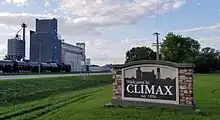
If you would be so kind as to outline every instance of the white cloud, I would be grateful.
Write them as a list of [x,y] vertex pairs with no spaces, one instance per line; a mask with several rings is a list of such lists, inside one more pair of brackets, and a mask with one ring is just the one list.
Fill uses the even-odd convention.
[[[133,47],[141,46],[145,46],[152,47],[152,42],[155,42],[151,40],[146,38],[141,39],[133,38],[133,39],[115,40],[114,40],[94,39],[81,41],[76,41],[79,42],[85,42],[86,44],[86,56],[92,58],[92,64],[94,64],[94,62],[100,64],[115,63],[113,62],[120,63],[124,63],[125,59],[125,52]],[[69,40],[66,40],[66,42],[74,44],[73,41]]]
[[173,31],[173,32],[180,33],[196,32],[202,32],[206,31],[219,30],[220,28],[220,23],[219,23],[212,25],[203,27],[191,28],[190,29],[178,30]]
[[0,47],[0,58],[3,59],[3,58],[6,54],[7,50],[7,39],[5,39],[11,35],[10,32],[14,30],[10,28],[10,27],[2,25],[0,25],[0,34],[1,38]]
[[50,4],[49,0],[45,0],[44,6],[46,7],[50,6]]
[[220,39],[220,37],[218,36],[212,36],[208,37],[202,37],[195,40],[197,40],[201,43],[201,47],[212,47],[216,49],[219,49]]
[[7,48],[7,44],[0,44],[0,58],[4,58]]
[[[156,0],[134,0],[130,2],[124,3],[126,2],[120,3],[115,0],[60,0],[57,8],[55,8],[53,14],[42,14],[20,13],[0,13],[0,25],[11,30],[6,32],[0,30],[0,33],[4,34],[15,33],[20,27],[21,23],[26,22],[29,29],[35,29],[35,18],[50,18],[54,17],[58,19],[58,25],[59,33],[66,38],[68,38],[64,36],[71,36],[82,35],[88,37],[92,35],[99,35],[103,33],[105,29],[109,28],[113,26],[127,25],[133,24],[146,15],[149,16],[155,15],[157,7]],[[93,62],[103,64],[107,63],[111,63],[115,62],[120,63],[124,62],[125,58],[125,52],[131,48],[131,47],[148,45],[150,46],[153,41],[145,39],[133,39],[129,38],[125,40],[112,40],[98,39],[99,38],[91,40],[85,40],[87,47],[87,53],[88,57],[91,57]],[[159,12],[161,14],[178,8],[185,4],[186,0],[158,0]],[[74,37],[70,37],[70,41],[66,41],[71,44]],[[5,36],[5,45],[9,36]],[[1,52],[6,52],[4,48]],[[13,3],[12,1],[7,3]],[[29,32],[26,36],[28,37]]]
[[179,8],[184,4],[187,2],[184,0],[180,0],[182,1],[178,1],[174,2],[173,7],[174,9]]
[[5,0],[1,3],[4,4],[6,3],[11,4],[17,4],[15,5],[19,6],[27,5],[28,0]]
[[[102,29],[111,26],[116,26],[121,25],[132,24],[138,21],[142,17],[146,15],[151,16],[155,14],[157,8],[157,4],[155,0],[136,0],[132,2],[123,3],[119,3],[112,0],[61,0],[58,4],[58,8],[54,8],[54,14],[42,14],[20,13],[0,13],[0,24],[13,25],[19,25],[23,22],[26,22],[29,27],[34,27],[35,18],[48,18],[54,17],[58,18],[61,34],[72,35],[80,35],[84,34],[85,35],[94,33],[95,35],[100,34],[100,29]],[[163,13],[180,7],[185,4],[186,0],[158,0],[158,4],[160,13]],[[19,4],[26,3],[28,0],[14,0],[12,1],[8,0],[7,3],[15,3]],[[48,0],[46,0],[44,5],[48,6]]]
[[17,26],[19,25],[20,27],[21,23],[25,22],[26,23],[30,26],[32,27],[35,26],[35,19],[38,18],[48,18],[57,17],[56,15],[48,14],[38,14],[22,13],[15,13],[1,12],[0,15],[0,24],[10,25]]
[[[128,3],[117,3],[112,1],[114,0],[61,0],[59,9],[58,9],[63,15],[68,16],[68,22],[79,26],[89,25],[90,26],[107,26],[114,25],[131,24],[135,23],[137,20],[144,16],[148,14],[149,15],[154,14],[157,9],[157,1],[155,0],[136,0],[132,2]],[[166,12],[181,7],[187,1],[183,0],[158,0],[158,7],[160,12]]]
[[21,23],[25,22],[27,24],[28,28],[33,29],[35,28],[35,19],[37,18],[41,19],[45,19],[49,18],[49,19],[53,18],[57,18],[58,19],[58,23],[59,29],[60,34],[65,35],[72,35],[70,36],[79,35],[98,35],[102,33],[102,28],[90,26],[82,26],[78,27],[74,24],[69,23],[67,18],[66,17],[52,14],[38,14],[20,13],[11,13],[3,12],[5,13],[0,13],[0,24],[6,26],[6,27],[9,26],[11,27],[16,26],[17,29],[21,24]]

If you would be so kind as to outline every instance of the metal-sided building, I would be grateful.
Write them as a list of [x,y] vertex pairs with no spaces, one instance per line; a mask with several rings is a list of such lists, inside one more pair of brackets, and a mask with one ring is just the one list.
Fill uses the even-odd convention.
[[39,62],[39,61],[43,62],[47,62],[52,61],[57,63],[61,63],[70,64],[71,66],[71,71],[81,71],[83,68],[82,61],[85,61],[86,56],[85,55],[85,43],[76,43],[76,45],[72,45],[64,42],[59,37],[58,39],[57,26],[57,19],[53,18],[55,19],[47,19],[42,20],[36,19],[36,31],[30,31],[30,61],[35,62]]
[[44,19],[42,20],[36,19],[36,32],[34,31],[30,31],[30,61],[35,62],[40,62],[38,61],[45,62],[53,61],[57,63],[61,63],[61,41],[58,39],[57,34],[57,19],[53,18],[54,19]]
[[85,60],[85,43],[77,43],[76,45],[72,45],[64,42],[62,42],[61,49],[62,53],[61,51],[61,61],[66,64],[70,64],[71,66],[71,71],[75,71],[79,72],[83,70],[83,65],[81,64],[83,60],[84,62]]
[[25,56],[25,41],[22,40],[18,37],[14,37],[16,38],[8,39],[8,46],[7,55],[12,56],[14,57],[19,56],[22,58],[26,57]]
[[[45,62],[52,61],[59,63],[62,61],[60,61],[61,57],[61,41],[55,38],[54,38],[53,34],[43,33],[33,33],[31,34],[31,38],[30,45],[31,43],[30,56],[30,60],[33,62],[38,62],[39,60],[39,58],[41,62]],[[40,58],[39,57],[40,55]]]

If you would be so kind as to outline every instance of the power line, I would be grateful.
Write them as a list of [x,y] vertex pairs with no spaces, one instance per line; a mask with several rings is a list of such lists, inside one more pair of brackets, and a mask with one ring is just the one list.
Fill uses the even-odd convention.
[[156,51],[157,49],[156,54],[156,60],[159,60],[159,45],[160,47],[159,39],[159,35],[161,35],[157,32],[156,32],[152,34],[156,36]]

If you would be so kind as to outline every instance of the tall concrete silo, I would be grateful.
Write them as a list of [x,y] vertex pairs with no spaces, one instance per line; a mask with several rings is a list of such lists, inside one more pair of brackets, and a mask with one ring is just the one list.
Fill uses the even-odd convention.
[[83,49],[83,53],[84,57],[83,60],[85,61],[86,60],[85,49],[85,43],[76,43],[76,47],[77,46]]

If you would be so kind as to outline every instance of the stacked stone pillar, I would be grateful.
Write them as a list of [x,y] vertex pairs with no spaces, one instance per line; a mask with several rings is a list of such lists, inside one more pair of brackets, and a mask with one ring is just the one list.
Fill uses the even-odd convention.
[[113,99],[117,99],[121,100],[122,96],[122,71],[121,70],[123,69],[118,68],[120,69],[115,68],[117,69],[113,69],[113,77],[114,81],[113,86]]
[[193,72],[192,68],[179,68],[179,92],[180,104],[193,105],[194,101],[193,103]]

